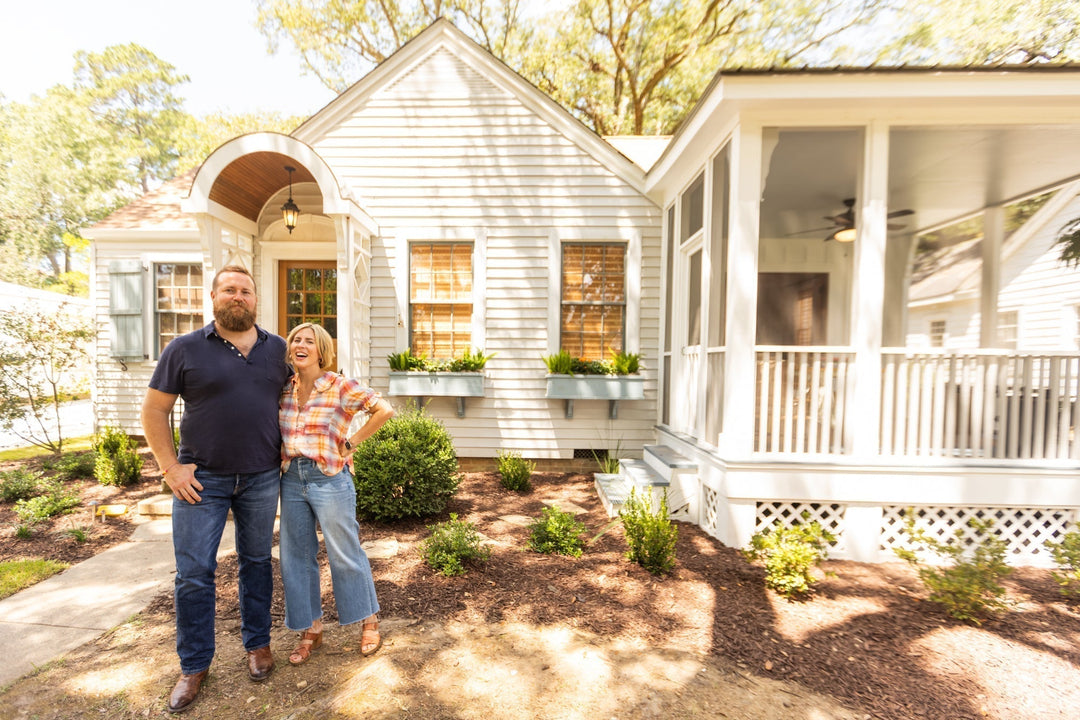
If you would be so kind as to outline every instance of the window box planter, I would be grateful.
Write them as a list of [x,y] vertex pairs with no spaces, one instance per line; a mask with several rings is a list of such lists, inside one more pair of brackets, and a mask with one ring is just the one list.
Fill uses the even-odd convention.
[[639,375],[619,375],[547,374],[547,388],[546,397],[550,399],[562,399],[566,401],[566,419],[573,418],[573,401],[578,400],[609,400],[609,417],[614,420],[617,416],[617,401],[622,400],[639,400],[644,399],[643,377]]
[[458,402],[458,417],[465,417],[465,397],[483,397],[485,393],[485,383],[484,374],[480,372],[430,372],[424,371],[416,372],[390,371],[388,394],[392,396],[433,397],[456,397]]

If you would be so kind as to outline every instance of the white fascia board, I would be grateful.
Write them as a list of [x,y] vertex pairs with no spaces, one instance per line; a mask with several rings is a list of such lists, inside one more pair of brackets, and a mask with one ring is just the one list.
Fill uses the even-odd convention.
[[395,81],[401,74],[444,47],[476,69],[489,81],[518,100],[625,182],[640,192],[644,192],[645,172],[574,117],[565,109],[465,35],[445,19],[439,19],[411,40],[292,133],[293,137],[312,145],[330,130],[346,120],[364,100]]
[[141,229],[104,229],[84,236],[93,243],[102,247],[109,244],[116,244],[139,243],[144,245],[149,242],[154,244],[168,242],[192,242],[197,245],[200,241],[200,236],[197,230],[167,230]]

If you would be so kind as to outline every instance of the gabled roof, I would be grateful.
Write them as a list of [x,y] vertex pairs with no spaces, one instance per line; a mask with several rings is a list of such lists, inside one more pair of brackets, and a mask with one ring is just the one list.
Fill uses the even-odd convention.
[[194,168],[168,181],[158,188],[123,206],[92,226],[91,235],[96,235],[99,230],[131,229],[135,230],[150,229],[161,231],[198,231],[195,219],[181,211],[181,200],[187,196],[198,168]]
[[447,19],[439,18],[295,130],[292,135],[302,141],[313,145],[332,128],[343,122],[360,108],[375,93],[393,83],[418,62],[440,49],[446,49],[498,87],[511,95],[608,169],[638,189],[643,187],[644,171],[548,96],[459,30]]

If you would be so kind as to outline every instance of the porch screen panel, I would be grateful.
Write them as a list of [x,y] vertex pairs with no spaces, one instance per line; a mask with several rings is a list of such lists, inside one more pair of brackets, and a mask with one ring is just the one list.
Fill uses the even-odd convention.
[[434,359],[449,359],[458,357],[471,348],[472,328],[472,259],[473,249],[471,243],[413,243],[410,248],[410,348],[415,355],[423,354]]
[[706,425],[706,438],[711,442],[717,442],[720,434],[723,430],[723,395],[724,351],[726,332],[727,257],[728,249],[729,187],[729,151],[726,145],[714,159],[712,165],[712,179],[711,220],[709,229],[710,269],[709,305],[707,338]]
[[610,243],[564,243],[562,249],[562,304],[560,342],[561,348],[573,356],[588,360],[601,360],[607,357],[610,350],[622,353],[625,323],[625,245]]
[[179,336],[195,330],[203,325],[203,269],[201,264],[175,263],[162,263],[154,265],[155,305],[155,314],[158,338],[156,350],[158,357],[169,342]]
[[[664,260],[665,268],[664,339],[663,352],[664,366],[663,379],[662,422],[668,424],[670,420],[670,386],[672,358],[671,353],[672,345],[673,263],[675,236],[675,206],[673,205],[667,210],[666,221],[666,254]],[[1080,328],[1080,312],[1078,312],[1078,328]],[[1080,329],[1077,336],[1080,337]]]

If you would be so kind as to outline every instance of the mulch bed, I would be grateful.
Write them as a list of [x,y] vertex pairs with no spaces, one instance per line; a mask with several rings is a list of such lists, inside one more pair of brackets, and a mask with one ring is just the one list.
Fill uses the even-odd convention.
[[[626,559],[622,527],[606,518],[587,474],[534,473],[532,492],[516,493],[502,489],[494,472],[465,473],[458,494],[440,517],[389,524],[361,523],[362,539],[398,542],[396,556],[372,561],[383,617],[474,623],[522,622],[538,626],[567,625],[610,638],[616,637],[723,658],[754,674],[798,683],[875,718],[1071,718],[1080,706],[1080,606],[1061,597],[1047,569],[1017,569],[1006,582],[1013,610],[977,626],[952,620],[931,602],[913,570],[901,562],[873,565],[842,561],[826,561],[813,598],[792,603],[764,589],[763,571],[694,526],[678,523],[677,567],[669,576],[655,577]],[[460,577],[449,578],[433,573],[417,552],[431,525],[452,513],[475,524],[492,545],[491,560]],[[568,502],[586,510],[580,516],[593,540],[581,558],[542,555],[525,550],[528,528],[513,518],[537,518],[547,502]],[[238,624],[235,559],[223,560],[219,577],[218,622]],[[323,574],[326,621],[335,621],[329,573]],[[170,594],[157,599],[150,612],[172,612]],[[284,618],[280,585],[275,594],[275,619]],[[0,556],[11,555],[7,532],[0,540]],[[8,524],[6,506],[0,506],[0,523]],[[118,521],[100,535],[122,527]],[[156,479],[146,490],[157,493]]]

